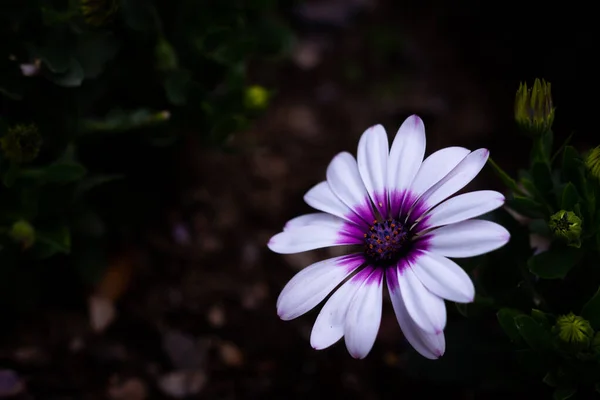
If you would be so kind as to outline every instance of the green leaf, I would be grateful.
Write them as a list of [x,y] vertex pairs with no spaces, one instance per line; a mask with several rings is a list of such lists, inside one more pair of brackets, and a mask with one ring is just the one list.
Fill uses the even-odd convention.
[[553,163],[557,157],[561,155],[564,150],[564,149],[570,142],[574,134],[574,132],[572,132],[561,145],[554,155],[553,155],[551,159],[551,163]]
[[576,149],[571,146],[566,146],[563,153],[562,166],[561,170],[563,177],[564,181],[572,182],[578,190],[579,193],[583,193],[584,187],[584,178],[582,165],[582,161],[580,156]]
[[521,343],[522,341],[521,335],[515,321],[515,317],[523,314],[519,311],[514,309],[504,308],[497,312],[497,318],[500,325],[506,334],[512,342],[517,343]]
[[580,314],[581,316],[589,321],[595,331],[600,330],[600,287],[597,291],[583,307]]
[[553,396],[553,400],[565,400],[570,398],[574,395],[576,394],[577,390],[576,388],[557,388],[554,392]]
[[492,168],[496,174],[503,183],[505,185],[512,191],[516,193],[522,194],[522,192],[519,188],[515,180],[510,177],[506,172],[493,161],[491,157],[488,158],[488,162],[492,167]]
[[536,309],[532,309],[531,314],[532,318],[545,329],[549,331],[551,328],[551,324],[547,314],[540,310]]
[[538,161],[533,164],[532,168],[531,173],[534,183],[536,187],[542,195],[546,198],[548,194],[552,191],[553,185],[551,173],[549,166],[546,163]]
[[575,248],[559,246],[561,247],[554,247],[546,251],[530,257],[528,261],[528,266],[531,272],[537,276],[544,279],[563,279],[571,269],[580,259],[582,255],[582,252]]
[[546,330],[530,316],[524,315],[519,315],[514,318],[516,326],[521,336],[532,349],[538,351],[543,351],[550,350],[553,346],[551,334]]
[[528,197],[515,196],[515,197],[506,201],[506,205],[518,213],[531,218],[540,218],[544,217],[544,209],[543,205]]
[[567,211],[573,211],[576,205],[580,202],[580,197],[573,183],[569,182],[565,187],[562,192],[561,200],[561,204],[560,208]]

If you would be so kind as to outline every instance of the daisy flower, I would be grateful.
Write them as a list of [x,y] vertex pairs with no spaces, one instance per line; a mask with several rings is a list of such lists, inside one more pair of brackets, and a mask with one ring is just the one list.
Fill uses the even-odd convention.
[[356,252],[318,262],[307,267],[294,276],[283,289],[277,301],[277,313],[284,321],[297,318],[315,307],[333,292],[318,315],[312,330],[310,341],[313,348],[322,349],[329,347],[344,337],[347,349],[353,358],[365,358],[373,347],[381,321],[384,283],[388,289],[397,320],[408,342],[424,357],[435,359],[443,355],[445,350],[446,309],[444,299],[461,303],[472,302],[475,294],[474,285],[466,272],[450,259],[477,256],[499,248],[508,242],[510,235],[504,227],[490,221],[471,219],[502,206],[505,199],[501,193],[493,191],[478,191],[462,194],[446,200],[467,185],[483,168],[490,153],[485,149],[470,151],[461,147],[450,147],[439,150],[423,160],[426,142],[424,124],[418,116],[412,115],[401,125],[390,149],[386,132],[381,125],[370,127],[359,139],[357,160],[347,151],[336,155],[327,168],[326,179],[309,190],[304,197],[306,203],[320,212],[303,215],[289,221],[281,232],[271,238],[267,246],[273,251],[284,255],[333,246],[355,246]]

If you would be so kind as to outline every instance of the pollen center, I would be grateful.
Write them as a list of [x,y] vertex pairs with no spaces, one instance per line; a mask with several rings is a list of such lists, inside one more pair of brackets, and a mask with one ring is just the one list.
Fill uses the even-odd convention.
[[394,219],[382,220],[384,221],[375,220],[367,233],[364,234],[365,246],[365,253],[371,260],[377,263],[392,263],[398,260],[405,249],[408,241],[408,233],[404,226]]

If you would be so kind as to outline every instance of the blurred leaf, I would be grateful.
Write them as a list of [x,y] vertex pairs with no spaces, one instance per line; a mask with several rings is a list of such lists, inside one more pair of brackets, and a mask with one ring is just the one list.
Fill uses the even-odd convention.
[[563,279],[571,269],[580,259],[582,255],[582,252],[575,248],[558,246],[560,247],[554,247],[546,251],[533,256],[528,261],[528,266],[531,272],[540,278],[549,279]]
[[123,179],[125,175],[96,175],[94,176],[90,176],[83,179],[79,182],[75,190],[75,197],[79,197],[94,188],[103,184],[111,182],[115,180]]
[[69,59],[68,69],[63,73],[59,73],[47,76],[51,81],[60,86],[67,87],[77,87],[81,85],[85,77],[85,73],[83,68],[79,62],[74,58]]
[[119,43],[115,36],[111,33],[101,32],[103,33],[89,33],[79,36],[76,49],[77,58],[84,72],[84,77],[90,79],[96,78],[104,71],[105,67],[116,55],[119,47]]
[[553,398],[553,400],[565,400],[570,398],[574,395],[576,394],[577,390],[576,388],[559,388],[554,391]]
[[584,305],[581,311],[581,316],[589,321],[593,329],[597,331],[600,330],[600,287],[589,301]]
[[191,73],[186,70],[179,69],[169,72],[165,81],[165,89],[168,100],[171,104],[180,106],[185,104],[187,101],[187,97],[189,86],[191,79]]
[[543,205],[530,198],[526,197],[515,196],[515,197],[506,201],[506,205],[510,208],[519,213],[527,217],[533,218],[537,218],[544,217]]
[[83,121],[81,134],[99,133],[103,132],[108,133],[112,133],[136,129],[159,124],[166,122],[170,117],[170,113],[166,111],[156,112],[146,109],[140,109],[132,111],[113,110],[103,119]]
[[545,361],[540,355],[541,354],[529,349],[524,350],[516,350],[515,355],[517,361],[521,366],[524,369],[532,375],[536,375],[542,377],[547,371],[548,366]]
[[516,316],[523,315],[520,311],[508,308],[504,308],[498,311],[497,316],[498,322],[512,342],[517,343],[521,343],[522,341],[521,335],[515,321]]
[[20,167],[17,163],[11,162],[10,162],[8,166],[8,168],[5,172],[3,176],[3,181],[4,185],[8,188],[12,187],[19,175],[20,171]]
[[68,254],[70,252],[71,244],[71,239],[69,227],[63,225],[51,230],[42,230],[38,229],[36,232],[36,243],[32,249],[32,253],[38,258],[47,258],[58,253]]
[[55,163],[43,168],[30,168],[21,170],[20,177],[27,179],[33,179],[45,182],[46,183],[62,183],[60,184],[69,183],[81,179],[87,172],[85,168],[80,164],[75,162],[67,162],[64,161]]
[[550,332],[546,330],[530,316],[524,315],[519,315],[514,318],[516,326],[521,336],[532,349],[538,351],[546,351],[552,349],[553,345],[552,338]]
[[548,372],[544,377],[542,381],[547,385],[551,387],[556,387],[557,385],[555,377],[553,373],[552,372]]
[[537,309],[532,309],[531,314],[532,318],[545,329],[549,331],[551,328],[551,324],[549,319],[548,318],[547,314]]
[[560,208],[567,211],[570,211],[574,210],[575,206],[579,203],[580,199],[578,192],[573,183],[569,182],[563,190],[562,194],[562,198]]
[[120,9],[126,24],[132,29],[140,31],[150,31],[155,29],[156,25],[156,20],[155,11],[152,3],[146,0],[121,0],[121,5]]
[[530,222],[528,227],[531,232],[534,233],[547,237],[551,237],[551,233],[550,230],[548,226],[548,222],[544,219],[539,218],[541,219],[535,219]]

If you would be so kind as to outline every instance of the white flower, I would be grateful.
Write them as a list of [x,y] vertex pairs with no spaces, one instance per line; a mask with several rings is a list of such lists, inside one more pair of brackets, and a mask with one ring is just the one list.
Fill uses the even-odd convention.
[[485,148],[472,151],[459,147],[450,147],[435,152],[423,161],[426,141],[423,121],[417,116],[411,116],[402,124],[389,150],[387,134],[381,125],[372,126],[360,137],[357,160],[345,151],[334,157],[327,169],[326,180],[309,189],[304,198],[307,204],[321,212],[301,216],[288,221],[282,232],[272,237],[268,245],[273,252],[287,254],[340,245],[357,245],[358,252],[318,262],[302,270],[287,283],[277,301],[278,315],[284,320],[291,320],[313,309],[335,290],[318,315],[311,334],[311,345],[316,349],[327,348],[344,337],[348,351],[355,358],[365,358],[374,344],[380,326],[384,280],[387,285],[398,322],[406,338],[419,353],[430,359],[440,358],[445,350],[444,330],[446,323],[445,299],[461,303],[473,302],[474,286],[466,272],[447,257],[459,258],[475,256],[497,249],[508,242],[510,235],[505,228],[492,222],[471,219],[504,205],[504,195],[494,191],[479,191],[463,194],[444,201],[468,184],[481,171],[490,154]]

